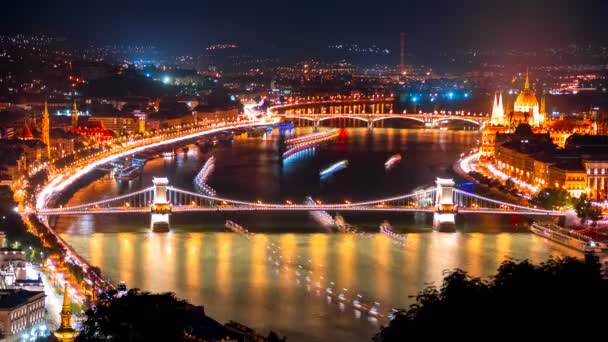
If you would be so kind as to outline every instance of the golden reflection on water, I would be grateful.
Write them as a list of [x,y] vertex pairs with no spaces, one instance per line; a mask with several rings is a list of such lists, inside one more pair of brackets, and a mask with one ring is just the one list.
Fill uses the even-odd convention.
[[377,272],[375,275],[376,282],[374,287],[381,298],[389,298],[390,292],[390,288],[391,260],[391,256],[390,252],[391,248],[392,240],[385,236],[378,234],[374,238],[374,251],[378,266]]
[[472,274],[481,274],[482,262],[482,244],[484,237],[481,233],[474,233],[470,234],[466,240],[467,242],[467,246],[465,250],[468,252],[467,258],[469,267],[468,268]]
[[250,294],[254,302],[261,306],[264,297],[267,284],[267,250],[266,248],[268,241],[267,235],[256,234],[252,239],[251,248],[251,266],[252,268],[250,272]]
[[497,235],[496,240],[497,253],[495,254],[496,260],[497,265],[498,265],[511,255],[511,249],[512,239],[511,234],[503,233]]
[[103,234],[93,234],[89,239],[89,247],[88,245],[89,251],[90,259],[89,261],[91,265],[96,266],[100,266],[103,261],[103,253],[104,253],[102,245],[106,239],[105,239]]
[[123,262],[120,268],[119,272],[121,280],[124,280],[128,284],[133,284],[134,279],[134,275],[135,269],[133,245],[131,239],[131,234],[125,233],[119,233],[118,236],[119,244],[119,248],[118,252],[120,255]]
[[186,252],[185,269],[186,278],[185,281],[187,287],[193,289],[202,286],[201,281],[201,272],[204,272],[200,266],[201,253],[201,249],[203,244],[204,234],[202,233],[191,233],[189,237],[186,241],[185,252]]
[[353,275],[355,267],[354,260],[355,239],[358,238],[353,234],[342,234],[339,239],[338,252],[338,283],[341,284],[340,286],[350,289],[353,284]]
[[221,233],[219,234],[215,234],[216,239],[217,257],[217,266],[216,270],[217,290],[223,297],[227,297],[230,295],[232,282],[230,278],[231,266],[231,249],[233,234]]
[[318,233],[310,235],[309,251],[309,255],[312,262],[311,268],[315,277],[315,282],[321,277],[325,277],[327,268],[327,256],[328,234]]

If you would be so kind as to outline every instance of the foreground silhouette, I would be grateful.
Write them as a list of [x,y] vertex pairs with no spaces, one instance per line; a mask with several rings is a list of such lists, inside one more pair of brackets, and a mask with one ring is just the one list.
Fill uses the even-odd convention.
[[607,333],[605,325],[608,300],[608,281],[602,278],[599,264],[594,256],[587,256],[584,261],[573,258],[552,259],[539,265],[534,265],[527,261],[505,261],[499,268],[497,274],[485,281],[471,276],[459,269],[446,275],[440,288],[429,287],[417,295],[416,301],[410,308],[401,312],[373,338],[377,341],[433,341],[440,337],[455,341],[466,340],[502,340],[506,338],[526,341],[533,337],[539,337],[544,341],[551,339],[561,340],[568,337],[578,340],[591,337],[605,337]]
[[202,341],[220,341],[227,340],[234,341],[261,340],[277,342],[285,341],[272,331],[267,338],[256,335],[254,331],[238,331],[229,327],[234,327],[236,323],[231,323],[224,325],[207,316],[203,307],[190,304],[186,301],[177,299],[173,293],[165,293],[153,294],[136,289],[132,289],[123,297],[108,299],[101,299],[93,309],[88,310],[79,336],[76,341]]

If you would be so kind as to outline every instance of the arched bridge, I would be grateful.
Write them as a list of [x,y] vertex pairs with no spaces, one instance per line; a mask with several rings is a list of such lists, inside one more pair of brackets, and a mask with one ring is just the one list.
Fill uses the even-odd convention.
[[500,201],[465,192],[454,188],[454,182],[450,179],[437,179],[435,187],[402,195],[359,202],[305,204],[252,202],[205,195],[172,187],[167,178],[155,178],[151,187],[120,196],[69,207],[37,209],[37,214],[43,216],[66,215],[102,214],[151,213],[151,230],[160,232],[169,230],[169,215],[174,213],[189,212],[273,211],[381,211],[404,212],[425,212],[434,213],[434,226],[440,229],[453,227],[456,214],[503,214],[565,216],[563,212],[539,209]]
[[351,97],[333,98],[335,99],[313,100],[300,100],[270,107],[267,112],[268,116],[279,117],[286,119],[298,119],[311,121],[317,127],[321,122],[332,119],[350,119],[365,122],[371,129],[375,122],[391,119],[398,119],[416,121],[428,127],[437,127],[440,123],[450,121],[463,121],[482,127],[491,117],[486,113],[475,113],[460,111],[437,111],[430,113],[394,113],[393,108],[394,97],[371,97],[367,98]]

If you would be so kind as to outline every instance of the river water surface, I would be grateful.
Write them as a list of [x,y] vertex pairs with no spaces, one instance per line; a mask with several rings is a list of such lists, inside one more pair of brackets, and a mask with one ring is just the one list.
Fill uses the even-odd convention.
[[[429,284],[440,285],[443,270],[461,268],[477,276],[489,276],[505,258],[524,259],[540,262],[552,256],[573,255],[570,250],[537,237],[510,224],[512,218],[495,216],[457,217],[457,233],[438,233],[431,230],[431,218],[424,214],[342,213],[347,221],[357,225],[366,234],[347,234],[329,233],[313,221],[307,213],[224,213],[178,214],[171,216],[171,233],[153,234],[149,232],[149,216],[143,215],[61,217],[55,227],[73,247],[114,282],[124,280],[128,286],[153,291],[171,291],[195,304],[204,305],[207,313],[220,321],[236,320],[263,333],[274,330],[294,341],[356,340],[368,341],[384,321],[355,310],[347,301],[343,303],[325,295],[328,287],[352,300],[359,294],[370,303],[377,302],[382,312],[411,304],[412,296]],[[147,162],[142,178],[129,182],[119,182],[108,176],[94,180],[75,192],[66,205],[73,205],[114,196],[150,186],[153,176],[167,176],[174,187],[193,191],[193,177],[212,154],[216,159],[216,168],[209,182],[220,196],[246,200],[302,202],[307,195],[326,202],[358,201],[408,193],[418,187],[431,185],[436,177],[452,177],[451,164],[461,153],[478,144],[479,133],[467,131],[455,131],[357,128],[344,130],[336,142],[282,162],[278,148],[280,139],[277,130],[271,135],[255,138],[238,137],[230,146],[218,146],[204,153],[192,144],[189,150],[169,159],[160,158]],[[387,218],[399,232],[407,233],[407,241],[401,244],[377,233],[378,225]],[[318,171],[341,159],[349,159],[349,167],[324,180],[319,180]],[[239,222],[255,233],[251,237],[222,231],[226,218]],[[384,170],[384,162],[396,152],[403,156],[402,161],[389,171]],[[289,134],[310,134],[310,128],[301,128]]]

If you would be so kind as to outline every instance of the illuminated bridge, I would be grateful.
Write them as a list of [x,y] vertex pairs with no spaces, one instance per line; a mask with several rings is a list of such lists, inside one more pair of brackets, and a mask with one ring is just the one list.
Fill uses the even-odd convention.
[[292,100],[287,103],[268,108],[267,114],[272,117],[280,117],[284,119],[298,119],[310,121],[315,127],[324,121],[332,119],[349,119],[361,121],[367,123],[368,127],[372,128],[376,122],[391,119],[396,119],[416,121],[428,127],[437,127],[441,122],[456,121],[467,122],[482,127],[490,118],[489,114],[483,113],[475,113],[460,111],[436,111],[432,113],[394,113],[393,109],[394,97],[367,97],[347,96],[324,99],[314,99],[307,98]]
[[155,178],[151,187],[120,196],[89,203],[68,207],[38,209],[36,213],[41,216],[101,214],[151,213],[151,230],[158,232],[169,231],[169,215],[185,212],[221,212],[244,211],[347,211],[368,212],[372,211],[399,212],[428,212],[434,214],[434,227],[443,230],[453,229],[456,214],[494,214],[564,216],[563,212],[538,209],[500,201],[455,189],[453,179],[436,179],[436,186],[423,190],[397,196],[360,202],[305,204],[251,202],[200,194],[171,187],[167,178]]

